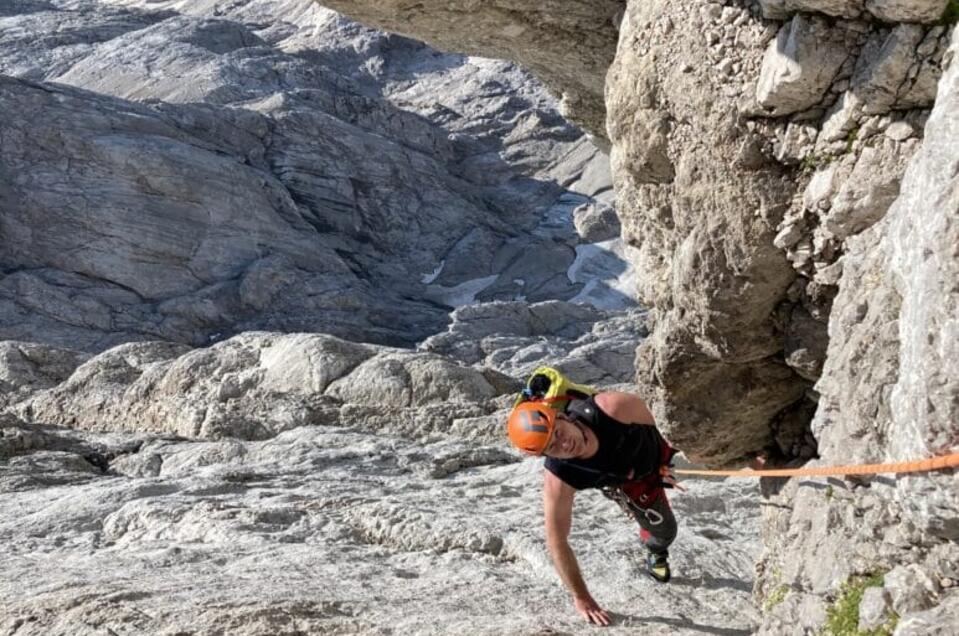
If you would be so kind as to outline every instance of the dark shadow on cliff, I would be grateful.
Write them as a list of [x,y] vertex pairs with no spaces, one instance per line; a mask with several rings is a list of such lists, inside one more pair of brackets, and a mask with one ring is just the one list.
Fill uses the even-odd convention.
[[642,616],[614,613],[610,613],[614,626],[635,626],[653,624],[665,625],[664,633],[670,633],[669,628],[689,630],[704,634],[709,634],[717,636],[747,636],[754,631],[750,628],[741,629],[722,627],[700,624],[688,619],[681,618],[654,616]]
[[713,577],[706,575],[698,578],[673,577],[668,585],[673,585],[687,587],[713,589],[729,589],[744,592],[752,592],[752,583],[740,579]]

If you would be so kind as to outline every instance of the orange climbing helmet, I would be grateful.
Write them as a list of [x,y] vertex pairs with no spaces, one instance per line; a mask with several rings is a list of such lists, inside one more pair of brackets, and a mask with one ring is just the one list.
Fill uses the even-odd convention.
[[507,428],[508,436],[513,445],[525,453],[533,455],[542,455],[551,440],[555,427],[557,411],[543,402],[537,401],[527,401],[516,405],[508,417]]

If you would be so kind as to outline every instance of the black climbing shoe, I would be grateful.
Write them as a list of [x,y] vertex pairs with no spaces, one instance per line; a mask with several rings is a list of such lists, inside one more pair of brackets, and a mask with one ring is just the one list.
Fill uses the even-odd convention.
[[649,575],[657,581],[663,583],[667,583],[670,579],[671,573],[668,561],[668,552],[664,551],[658,553],[650,552],[647,557],[646,564],[646,570]]

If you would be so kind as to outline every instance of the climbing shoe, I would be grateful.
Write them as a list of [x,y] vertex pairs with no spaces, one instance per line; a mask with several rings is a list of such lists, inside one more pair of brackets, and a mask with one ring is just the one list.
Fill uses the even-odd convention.
[[657,581],[663,583],[667,583],[670,579],[671,574],[668,559],[668,551],[661,552],[650,552],[647,557],[646,564],[646,570],[649,575]]

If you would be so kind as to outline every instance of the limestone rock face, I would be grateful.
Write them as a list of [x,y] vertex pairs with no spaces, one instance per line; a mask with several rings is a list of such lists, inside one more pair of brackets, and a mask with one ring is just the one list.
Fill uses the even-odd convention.
[[565,273],[585,261],[615,279],[624,269],[620,246],[605,246],[583,260],[570,220],[577,206],[609,204],[611,185],[605,156],[558,114],[556,102],[527,73],[508,63],[441,54],[421,44],[365,29],[316,4],[274,0],[244,1],[225,7],[215,3],[54,1],[45,4],[18,0],[6,10],[0,41],[0,104],[6,128],[0,144],[0,262],[0,337],[98,352],[125,341],[165,339],[198,347],[246,330],[320,331],[368,342],[410,345],[444,328],[450,308],[478,300],[562,298],[625,307],[635,302],[603,282],[594,291]]
[[758,0],[766,17],[774,19],[782,19],[796,11],[824,13],[831,16],[850,18],[862,18],[871,17],[890,22],[918,22],[929,23],[937,21],[943,14],[949,0]]
[[865,7],[871,14],[880,19],[892,22],[934,22],[942,16],[949,0],[866,0]]
[[50,388],[65,380],[89,355],[74,350],[53,348],[33,343],[10,341],[1,341],[0,346],[0,410],[27,397],[38,390]]
[[525,379],[544,359],[581,383],[607,385],[629,383],[634,375],[634,350],[647,333],[644,310],[635,309],[624,312],[603,312],[587,306],[556,302],[529,304],[521,302],[500,302],[463,307],[452,313],[452,321],[446,332],[432,336],[419,345],[421,349],[449,356],[467,364],[488,366],[512,377]]
[[[591,382],[627,388],[641,318],[558,301],[530,304],[514,301],[460,307],[448,332],[431,339],[432,353],[359,344],[320,334],[245,333],[202,349],[155,342],[126,343],[89,358],[53,388],[37,385],[15,408],[22,417],[0,412],[0,537],[4,541],[1,627],[30,635],[132,624],[147,633],[172,628],[201,633],[279,633],[293,625],[305,631],[448,633],[449,628],[483,634],[560,628],[573,632],[583,625],[557,581],[545,549],[542,527],[541,459],[523,457],[508,447],[501,427],[521,382],[499,370],[557,362]],[[672,501],[684,535],[671,550],[672,563],[697,584],[678,610],[675,593],[641,576],[643,555],[634,522],[596,492],[577,498],[577,555],[594,595],[615,612],[639,606],[677,623],[743,630],[761,620],[750,598],[751,563],[757,557],[758,501],[756,483],[700,483]],[[48,367],[69,368],[71,351],[44,349]],[[469,339],[480,342],[484,359],[464,364]],[[636,624],[630,618],[609,628],[613,634],[633,634]]]
[[863,8],[863,0],[759,0],[764,16],[773,19],[783,19],[788,17],[790,13],[798,11],[807,12],[820,12],[832,16],[855,18],[860,16]]
[[[949,31],[941,26],[873,22],[862,2],[763,3],[767,11],[712,2],[678,4],[631,2],[622,23],[617,57],[607,77],[608,128],[613,142],[612,163],[624,236],[636,249],[640,301],[649,306],[652,332],[637,353],[637,379],[643,393],[652,398],[656,415],[683,449],[694,458],[719,463],[733,462],[767,446],[790,457],[794,451],[779,446],[781,426],[813,408],[817,397],[810,384],[820,378],[827,354],[827,325],[848,242],[882,219],[898,196],[904,166],[916,152],[942,70]],[[814,446],[801,445],[802,456],[815,455]],[[835,20],[808,13],[814,11],[849,19]]]
[[[764,159],[756,144],[761,141],[737,112],[743,88],[716,66],[724,57],[732,65],[756,74],[766,43],[763,26],[744,27],[740,47],[728,49],[719,60],[704,32],[721,32],[726,21],[753,20],[747,11],[705,3],[688,6],[663,2],[633,2],[624,17],[616,60],[607,79],[608,126],[614,146],[612,160],[624,237],[639,249],[637,268],[645,273],[638,290],[643,303],[652,306],[653,333],[637,354],[637,379],[643,393],[653,398],[657,419],[666,425],[673,440],[692,457],[728,463],[765,443],[769,436],[768,419],[801,396],[804,387],[776,354],[782,349],[770,316],[794,277],[790,267],[772,241],[794,189],[775,163]],[[709,64],[691,64],[693,58],[717,61]]]
[[[959,66],[954,61],[959,49],[959,35],[953,34],[937,99],[924,131],[923,143],[910,160],[901,181],[900,193],[881,220],[848,241],[839,288],[829,320],[830,339],[825,367],[816,388],[821,395],[813,426],[823,464],[895,461],[928,457],[954,450],[959,386],[955,383],[958,309],[956,246],[959,242],[959,156]],[[834,484],[827,492],[792,482],[774,496],[773,501],[792,501],[792,512],[767,512],[763,530],[766,551],[761,562],[760,588],[769,590],[782,583],[799,593],[833,597],[851,576],[884,571],[882,593],[901,618],[895,633],[946,633],[956,606],[947,588],[953,586],[959,557],[955,511],[959,505],[959,487],[949,471],[871,481],[868,488],[853,488],[854,484]],[[764,622],[763,633],[778,633],[776,625],[799,619],[792,606],[785,604]],[[790,529],[828,527],[828,538]],[[795,559],[783,559],[784,554],[803,555]]]
[[757,89],[757,101],[772,114],[784,115],[804,110],[819,103],[843,64],[849,56],[845,39],[839,38],[824,20],[806,17],[799,14],[781,28],[775,40],[770,43],[764,56]]
[[[68,380],[17,405],[17,411],[28,420],[90,430],[121,430],[172,433],[185,437],[263,439],[293,427],[327,422],[340,408],[367,409],[370,417],[410,408],[446,405],[446,426],[454,415],[473,416],[487,414],[473,406],[456,407],[456,403],[486,403],[500,393],[481,372],[455,365],[430,354],[376,349],[321,335],[283,335],[248,332],[207,348],[191,351],[182,346],[159,343],[130,343],[109,350],[81,364]],[[423,413],[418,425],[425,431],[436,425],[436,413]]]
[[606,138],[603,99],[603,78],[615,52],[617,27],[624,3],[620,0],[559,0],[511,2],[507,1],[452,3],[441,0],[431,0],[412,4],[397,0],[319,0],[321,4],[341,12],[362,23],[422,40],[444,50],[451,50],[489,57],[501,57],[514,60],[531,70],[560,97],[564,115],[601,140]]
[[[427,634],[533,632],[547,629],[582,630],[582,623],[557,581],[543,545],[539,459],[522,459],[497,442],[476,442],[456,437],[408,438],[389,428],[372,435],[342,426],[304,426],[262,441],[193,441],[144,436],[132,444],[103,433],[70,438],[59,428],[60,438],[0,460],[0,536],[4,540],[1,628],[29,635],[125,628],[149,634],[174,629],[208,635],[226,630],[234,634],[350,632],[381,635],[397,630]],[[675,593],[641,575],[642,559],[635,524],[595,492],[577,499],[577,516],[588,520],[576,537],[579,562],[595,596],[611,610],[630,616],[635,607],[678,624],[729,630],[748,628],[760,619],[748,596],[758,507],[754,484],[725,485],[704,482],[695,492],[672,500],[683,525],[684,541],[672,550],[672,562],[694,581],[696,598],[677,610]],[[646,613],[608,628],[610,634],[631,634]],[[3,422],[2,431],[34,432],[34,425]],[[731,544],[721,558],[716,542]],[[83,456],[103,458],[99,467]]]
[[[507,448],[501,425],[522,377],[540,363],[556,365],[582,381],[642,392],[669,438],[696,461],[730,465],[764,449],[777,459],[823,465],[916,459],[954,450],[958,407],[959,34],[938,22],[947,0],[824,0],[421,3],[328,1],[361,19],[453,49],[517,59],[546,81],[566,112],[597,138],[608,134],[617,201],[606,176],[607,163],[523,71],[503,62],[441,54],[402,38],[372,33],[307,1],[11,0],[0,9],[0,338],[0,389],[0,570],[0,631],[25,634],[74,633],[81,629],[221,633],[516,633],[581,630],[542,548],[540,464]],[[606,501],[584,495],[577,500],[576,548],[594,595],[622,619],[609,631],[633,634],[653,617],[679,632],[819,633],[843,587],[863,575],[883,574],[857,610],[861,629],[883,628],[898,613],[897,635],[954,632],[959,609],[959,490],[953,473],[942,473],[867,480],[792,480],[754,484],[702,484],[673,498],[682,531],[672,554],[681,593],[637,580],[641,557],[632,524],[618,523]],[[627,288],[598,284],[622,273],[624,253],[635,262],[641,311]],[[614,204],[630,249],[612,244]]]

